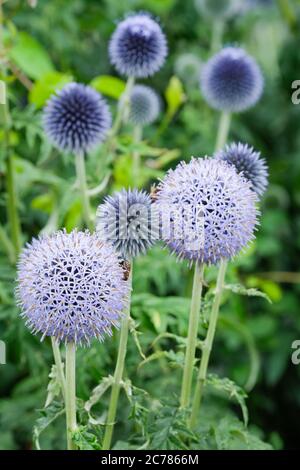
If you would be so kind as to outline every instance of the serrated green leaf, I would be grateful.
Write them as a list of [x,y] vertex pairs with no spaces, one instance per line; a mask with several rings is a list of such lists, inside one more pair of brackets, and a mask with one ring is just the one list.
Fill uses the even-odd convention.
[[51,423],[52,423],[60,416],[64,413],[64,407],[62,403],[55,401],[53,401],[49,407],[39,410],[41,417],[37,420],[33,430],[33,438],[36,448],[40,451],[40,441],[39,443],[40,436]]
[[244,286],[240,284],[226,284],[223,289],[229,290],[234,293],[241,295],[248,296],[261,297],[265,299],[270,303],[272,303],[272,302],[270,298],[266,293],[259,290],[255,288],[247,288]]

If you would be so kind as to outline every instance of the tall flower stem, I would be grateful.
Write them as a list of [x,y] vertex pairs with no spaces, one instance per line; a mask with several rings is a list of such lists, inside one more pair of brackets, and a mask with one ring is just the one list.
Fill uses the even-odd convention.
[[86,180],[86,175],[84,155],[81,151],[75,154],[75,163],[77,179],[78,180],[81,198],[82,203],[83,215],[84,220],[89,230],[92,231],[93,229],[93,223],[91,213],[90,201],[88,191]]
[[[135,186],[138,186],[139,173],[140,167],[140,155],[139,151],[135,150],[133,153],[132,170],[132,172],[133,182]],[[133,134],[133,139],[135,144],[138,144],[142,139],[142,127],[138,125],[134,127]]]
[[222,46],[222,39],[224,28],[224,21],[219,19],[214,21],[212,27],[211,49],[211,53],[216,53]]
[[65,378],[63,365],[60,352],[59,345],[55,338],[51,336],[51,341],[54,359],[58,374],[61,386],[62,394],[65,401],[66,398],[66,380]]
[[76,415],[76,347],[74,342],[68,342],[66,346],[66,419],[67,441],[67,446],[68,450],[75,450],[76,448],[73,442],[72,437],[72,433],[76,430],[77,426]]
[[[1,112],[1,117],[3,124],[3,140],[2,149],[6,170],[6,185],[8,202],[7,203],[7,212],[12,243],[13,243],[15,254],[15,258],[17,258],[21,248],[21,231],[18,211],[17,206],[17,197],[14,173],[13,156],[10,147],[10,140],[11,120],[5,82],[1,82],[1,98],[0,102]],[[3,0],[0,0],[0,57],[2,62],[1,69],[4,79],[6,75],[5,58],[5,49],[3,43],[3,24],[4,20],[3,9]]]
[[[114,379],[112,387],[106,425],[104,438],[102,446],[102,450],[110,450],[116,416],[117,409],[119,396],[124,370],[125,361],[127,349],[128,336],[130,319],[130,297],[129,299],[128,306],[122,321],[121,325],[118,355],[114,375]],[[131,265],[128,282],[132,285],[132,263]]]
[[223,148],[226,143],[228,136],[230,128],[231,120],[231,114],[226,112],[222,112],[220,118],[217,137],[216,142],[215,151],[217,151]]
[[189,406],[190,401],[195,355],[197,339],[201,301],[203,281],[204,265],[202,264],[196,263],[195,267],[193,285],[191,304],[189,322],[188,334],[183,376],[180,403],[182,408],[185,408]]
[[227,265],[227,260],[222,260],[220,264],[217,281],[215,296],[209,321],[208,331],[202,348],[202,355],[199,370],[195,392],[193,400],[192,411],[190,421],[190,426],[191,428],[195,427],[201,403],[202,396],[207,374],[207,371],[211,352],[215,334],[218,318],[219,310]]
[[135,78],[131,76],[127,78],[127,80],[125,89],[120,102],[119,105],[116,117],[109,137],[109,141],[115,137],[119,131],[121,127],[123,121],[127,119],[130,105],[130,97],[132,89],[134,85]]

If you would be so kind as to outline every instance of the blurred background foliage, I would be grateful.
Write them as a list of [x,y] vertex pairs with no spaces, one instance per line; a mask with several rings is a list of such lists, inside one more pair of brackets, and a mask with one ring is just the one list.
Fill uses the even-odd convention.
[[[51,93],[72,79],[91,84],[106,96],[114,110],[125,85],[109,64],[107,50],[108,41],[117,21],[129,11],[146,10],[158,16],[167,35],[170,53],[166,64],[158,74],[145,82],[155,88],[162,97],[163,109],[158,124],[145,130],[144,141],[138,146],[144,162],[138,186],[149,189],[155,180],[179,160],[213,153],[219,116],[205,104],[199,90],[198,77],[201,65],[209,57],[212,32],[212,23],[195,9],[194,1],[164,0],[77,0],[25,1],[9,0],[4,3],[5,23],[3,37],[7,52],[8,86],[13,127],[10,137],[17,177],[18,199],[24,243],[41,231],[48,232],[63,225],[69,230],[81,224],[81,209],[71,155],[61,155],[45,141],[41,128],[41,109]],[[274,2],[250,1],[252,7],[225,24],[224,44],[239,43],[257,58],[265,74],[265,93],[260,103],[250,112],[234,117],[229,139],[248,142],[263,153],[270,168],[270,186],[261,206],[262,218],[256,242],[231,265],[227,282],[261,290],[273,303],[257,296],[244,296],[227,290],[224,296],[218,333],[210,370],[221,376],[228,377],[251,392],[247,401],[251,425],[257,433],[276,448],[297,448],[300,417],[300,368],[291,363],[291,343],[300,337],[300,132],[300,107],[291,103],[291,83],[300,77],[300,3],[296,0]],[[176,338],[186,335],[192,273],[184,263],[179,263],[160,247],[156,247],[135,263],[134,279],[133,314],[141,334],[137,335],[147,359],[140,365],[141,358],[133,335],[129,345],[127,372],[135,386],[144,388],[155,397],[165,396],[171,402],[179,383],[183,350]],[[32,429],[37,417],[36,410],[44,406],[49,370],[52,360],[49,342],[42,343],[27,332],[13,299],[15,269],[0,244],[0,337],[7,344],[7,365],[0,365],[0,449],[33,448]],[[125,128],[117,143],[117,158],[113,160],[105,146],[94,151],[87,160],[89,187],[98,186],[104,178],[107,184],[103,189],[103,195],[123,186],[133,186],[130,167],[133,144],[129,129]],[[79,352],[78,377],[78,397],[87,400],[91,389],[104,377],[113,372],[117,338]],[[233,435],[237,436],[240,425],[223,416],[224,398],[208,393],[205,415],[214,415],[219,422],[214,434],[217,448],[222,448],[222,431],[231,426]],[[63,448],[59,431],[62,417],[41,440],[44,448]],[[124,441],[129,427],[127,398],[122,395],[121,423],[117,430],[117,440]],[[4,162],[0,155],[1,196],[0,203],[1,225],[6,229]],[[138,419],[144,413],[138,397],[130,412]],[[214,284],[216,273],[212,267],[206,273],[206,282]],[[202,334],[206,324],[208,298],[202,312]],[[99,409],[100,415],[106,409],[107,398],[104,394]],[[93,199],[94,208],[101,201],[102,195]],[[234,404],[231,411],[240,416]],[[168,423],[162,419],[161,428]],[[152,446],[163,445],[155,441]]]

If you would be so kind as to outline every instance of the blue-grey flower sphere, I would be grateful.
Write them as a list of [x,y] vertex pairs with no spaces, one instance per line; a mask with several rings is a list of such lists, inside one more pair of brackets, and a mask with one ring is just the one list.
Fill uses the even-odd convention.
[[44,236],[33,240],[22,252],[18,265],[18,273],[16,295],[26,324],[34,334],[42,333],[42,340],[46,336],[51,336],[62,342],[88,343],[93,338],[104,339],[105,335],[111,335],[113,326],[118,326],[123,310],[127,303],[129,288],[123,277],[124,273],[119,263],[118,257],[113,248],[99,239],[96,234],[91,234],[87,231],[83,232],[74,231],[69,234],[64,231],[59,231],[49,236]]
[[43,118],[43,123],[46,134],[55,147],[63,151],[67,151],[75,153],[86,152],[103,141],[111,125],[111,115],[108,106],[106,102],[97,91],[88,86],[77,83],[69,83],[63,89],[59,91],[50,98],[45,108]]
[[129,16],[124,20],[119,23],[110,41],[109,48],[109,53],[111,62],[116,68],[120,74],[140,78],[151,76],[161,68],[165,61],[167,54],[167,42],[164,34],[160,26],[149,14],[143,12]]
[[245,178],[250,182],[252,188],[260,198],[264,193],[268,185],[268,170],[266,162],[261,156],[260,152],[255,151],[254,149],[246,144],[238,143],[232,143],[231,145],[227,145],[224,149],[218,152],[215,157],[228,163],[233,165],[238,173],[242,173]]
[[147,86],[143,85],[135,85],[131,91],[130,100],[130,110],[128,119],[133,125],[138,126],[144,126],[153,123],[157,118],[159,114],[160,110],[160,101],[159,97],[155,91],[151,88]]
[[201,74],[201,89],[204,97],[210,106],[215,109],[227,112],[239,112],[244,111],[255,105],[262,95],[264,82],[261,71],[255,60],[242,49],[237,47],[226,47],[211,58],[203,68]]
[[111,243],[123,259],[129,260],[145,252],[157,241],[159,236],[158,223],[158,218],[150,197],[146,192],[135,189],[131,190],[123,190],[115,193],[111,196],[106,197],[103,204],[99,205],[97,210],[96,229],[99,237]]
[[170,170],[157,188],[157,192],[155,205],[160,214],[161,236],[170,250],[181,259],[186,259],[192,262],[198,262],[210,264],[216,264],[222,259],[230,259],[246,246],[254,236],[258,213],[256,206],[257,196],[251,189],[250,183],[236,172],[235,168],[225,162],[212,158],[193,158],[189,163],[181,162],[174,170]]

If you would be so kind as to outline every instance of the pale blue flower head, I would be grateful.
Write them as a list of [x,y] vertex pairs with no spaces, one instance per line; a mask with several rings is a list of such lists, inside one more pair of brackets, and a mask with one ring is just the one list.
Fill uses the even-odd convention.
[[128,119],[133,125],[138,126],[144,126],[153,123],[157,118],[159,114],[160,110],[160,98],[154,90],[148,86],[142,85],[135,85],[132,90],[130,98],[130,110]]
[[111,243],[123,259],[130,260],[138,255],[146,252],[157,240],[159,236],[158,223],[158,219],[149,194],[145,192],[136,189],[130,190],[123,190],[115,193],[111,196],[106,197],[103,204],[98,205],[97,214],[96,229],[99,237]]
[[69,83],[61,90],[51,96],[44,110],[43,123],[46,134],[55,147],[63,151],[76,153],[88,151],[104,140],[111,125],[111,115],[108,106],[99,93],[90,87],[77,83]]
[[254,149],[246,144],[238,143],[232,143],[216,154],[215,157],[228,163],[233,165],[238,173],[241,173],[250,183],[252,188],[260,198],[264,193],[268,185],[268,170],[266,162],[264,158],[262,158],[260,152],[255,151]]
[[258,213],[256,208],[257,196],[251,189],[250,183],[236,172],[235,168],[225,162],[211,158],[193,158],[189,163],[181,162],[174,170],[170,170],[157,188],[157,192],[155,205],[160,215],[161,231],[161,236],[170,250],[181,259],[186,259],[191,262],[198,262],[210,264],[216,264],[222,259],[230,259],[240,252],[254,237],[254,232],[257,222]]
[[264,82],[261,71],[255,60],[242,49],[237,47],[225,47],[218,53],[211,58],[203,68],[201,74],[201,88],[203,96],[210,106],[215,109],[227,112],[239,112],[244,111],[255,105],[262,95]]
[[109,53],[111,62],[121,75],[131,76],[138,78],[149,77],[158,71],[164,63],[167,55],[167,42],[164,34],[159,24],[147,13],[142,12],[129,16],[118,24],[116,29],[112,36],[109,46]]
[[124,272],[119,263],[118,257],[113,248],[99,239],[96,234],[91,234],[87,231],[83,232],[74,231],[69,234],[64,231],[59,231],[49,236],[43,236],[29,243],[21,254],[18,266],[18,273],[16,294],[22,315],[29,329],[35,334],[41,333],[42,337],[51,336],[62,342],[89,343],[92,338],[103,340],[105,336],[112,334],[112,328],[119,325],[120,318],[128,300],[129,288],[128,284],[124,279]]

